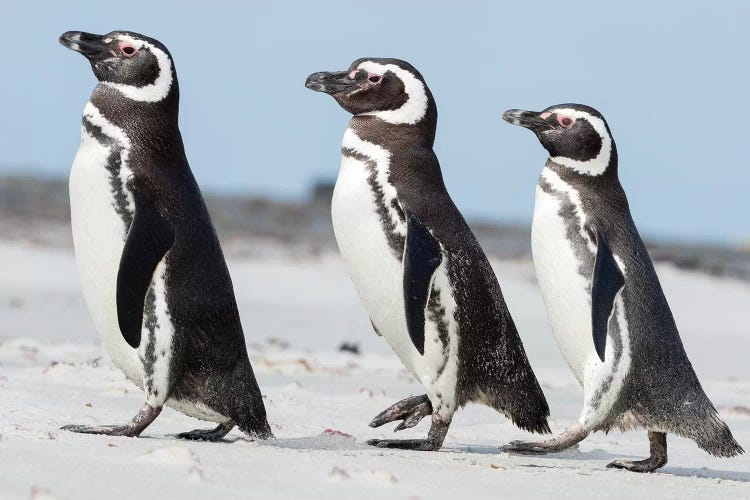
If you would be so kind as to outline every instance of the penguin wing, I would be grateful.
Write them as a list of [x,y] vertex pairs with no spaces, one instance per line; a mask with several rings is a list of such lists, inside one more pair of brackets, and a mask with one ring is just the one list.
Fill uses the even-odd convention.
[[424,355],[425,329],[425,310],[428,300],[433,276],[442,261],[442,253],[440,243],[414,213],[407,208],[405,212],[407,224],[407,232],[403,260],[403,287],[407,327],[410,338],[420,354]]
[[594,226],[592,230],[597,248],[592,280],[591,300],[592,308],[592,329],[594,345],[601,361],[604,361],[608,323],[613,309],[616,295],[625,283],[623,275],[606,240],[604,233]]
[[127,235],[118,271],[116,297],[118,322],[121,333],[128,344],[136,349],[140,343],[145,298],[155,270],[158,264],[172,245],[175,238],[175,230],[142,191],[134,187],[132,190],[135,203],[134,218]]

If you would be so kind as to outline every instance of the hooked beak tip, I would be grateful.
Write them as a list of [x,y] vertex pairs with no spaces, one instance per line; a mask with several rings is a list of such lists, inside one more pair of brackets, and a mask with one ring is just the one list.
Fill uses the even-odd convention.
[[502,118],[506,121],[513,125],[524,127],[537,133],[542,132],[551,128],[551,125],[544,120],[539,112],[529,111],[518,109],[511,109],[502,114]]
[[324,72],[317,72],[308,76],[305,82],[305,87],[316,92],[328,92],[328,87],[325,83],[325,79],[328,73]]
[[515,109],[511,109],[504,112],[502,116],[503,120],[514,125],[520,125],[519,114],[520,116],[520,110]]
[[529,111],[525,111],[521,109],[508,109],[503,115],[503,120],[504,120],[512,125],[518,125],[523,127],[527,126],[524,119],[528,117],[533,114]]
[[334,95],[351,92],[353,88],[356,88],[356,84],[349,77],[347,72],[317,72],[308,76],[305,83],[307,88],[317,92],[322,92],[330,95]]
[[317,74],[313,74],[308,76],[305,82],[305,87],[314,91],[318,92],[323,91],[324,85],[322,84],[315,78]]
[[64,33],[59,37],[59,41],[64,47],[80,53],[88,57],[92,55],[106,51],[107,47],[103,41],[102,36],[78,31],[69,31]]

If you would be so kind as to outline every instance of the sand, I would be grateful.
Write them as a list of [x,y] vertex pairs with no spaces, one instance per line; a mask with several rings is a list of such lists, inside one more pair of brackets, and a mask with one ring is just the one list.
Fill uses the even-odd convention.
[[[367,438],[391,436],[394,424],[373,430],[366,425],[372,417],[393,402],[422,391],[381,338],[373,332],[337,254],[306,258],[240,257],[229,252],[230,267],[252,359],[277,440],[252,443],[235,429],[224,443],[195,443],[174,439],[176,432],[211,426],[167,408],[139,439],[81,435],[58,430],[65,423],[120,423],[134,416],[144,395],[112,365],[100,346],[80,291],[72,251],[0,241],[0,464],[0,498],[141,498],[406,498],[548,498],[552,497],[623,498],[750,498],[750,455],[724,460],[706,455],[691,441],[669,436],[669,464],[655,474],[641,475],[605,468],[611,459],[645,457],[649,448],[645,431],[596,433],[580,444],[579,449],[540,458],[499,453],[497,447],[511,440],[532,437],[482,405],[470,405],[457,413],[442,451],[434,453],[374,449],[363,444]],[[750,284],[661,266],[657,267],[689,355],[705,389],[744,448],[750,449],[750,327],[745,317],[750,301]],[[493,261],[533,366],[551,405],[553,431],[560,431],[578,418],[583,393],[566,367],[552,337],[529,261]],[[424,437],[429,424],[426,419],[418,427],[399,433],[403,437]],[[337,350],[342,341],[359,343],[361,356]]]

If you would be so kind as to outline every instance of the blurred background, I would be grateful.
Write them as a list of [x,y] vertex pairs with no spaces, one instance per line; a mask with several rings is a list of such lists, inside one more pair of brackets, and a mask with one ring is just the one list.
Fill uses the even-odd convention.
[[121,28],[154,36],[171,48],[181,84],[181,127],[192,168],[203,190],[216,195],[250,196],[290,203],[308,199],[316,183],[323,194],[338,172],[340,140],[349,118],[328,96],[310,93],[303,85],[306,76],[313,71],[346,69],[353,59],[363,56],[397,57],[410,61],[423,73],[437,101],[440,116],[436,145],[449,191],[464,214],[473,222],[499,222],[524,227],[530,223],[536,181],[546,155],[532,134],[505,124],[499,117],[506,108],[540,109],[559,102],[580,102],[594,106],[607,117],[620,150],[620,173],[638,226],[650,241],[717,244],[746,249],[750,241],[747,188],[750,184],[745,99],[750,80],[746,51],[750,41],[745,25],[750,5],[745,1],[664,3],[633,1],[604,8],[601,2],[460,2],[380,0],[376,2],[214,2],[201,8],[177,1],[128,4],[96,1],[4,2],[0,26],[0,94],[3,98],[0,126],[0,176],[30,176],[64,180],[79,144],[81,110],[96,82],[85,58],[60,46],[56,38],[67,29],[102,33]]

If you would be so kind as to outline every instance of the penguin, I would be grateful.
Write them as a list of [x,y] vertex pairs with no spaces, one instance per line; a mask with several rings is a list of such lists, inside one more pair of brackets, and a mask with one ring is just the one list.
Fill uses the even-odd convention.
[[425,387],[426,393],[399,401],[372,419],[371,428],[399,420],[396,431],[416,426],[425,416],[432,415],[427,439],[374,439],[367,442],[377,447],[435,451],[441,448],[455,411],[469,402],[483,403],[506,415],[516,425],[531,432],[549,433],[547,402],[534,374],[492,268],[475,237],[445,188],[438,159],[433,150],[437,120],[437,105],[421,74],[409,63],[396,59],[366,58],[355,60],[346,71],[313,73],[306,79],[306,88],[331,95],[342,108],[353,115],[343,138],[341,164],[332,199],[332,223],[340,252],[376,333],[387,341],[411,374]]
[[559,436],[543,442],[512,442],[502,450],[528,454],[541,454],[561,451],[575,445],[592,432],[600,430],[644,428],[648,431],[650,457],[639,461],[615,460],[607,466],[637,472],[651,472],[667,464],[667,432],[694,440],[700,448],[715,456],[730,457],[744,452],[703,390],[684,349],[673,317],[651,260],[632,218],[627,198],[618,178],[618,156],[614,139],[604,118],[596,109],[578,104],[559,104],[538,112],[510,110],[502,115],[506,121],[532,130],[549,154],[536,189],[531,241],[534,264],[552,330],[565,360],[584,390],[583,408],[577,422]]
[[87,57],[99,82],[83,110],[80,145],[69,178],[72,230],[77,264],[87,305],[103,345],[116,366],[145,393],[145,403],[132,421],[121,425],[66,425],[64,431],[137,437],[159,414],[165,404],[195,418],[218,423],[216,429],[188,431],[177,436],[185,439],[220,440],[236,425],[247,435],[261,439],[272,438],[261,393],[250,363],[230,277],[219,242],[200,191],[188,164],[178,125],[179,88],[174,65],[168,49],[157,40],[127,30],[101,35],[71,31],[60,36],[62,45]]

